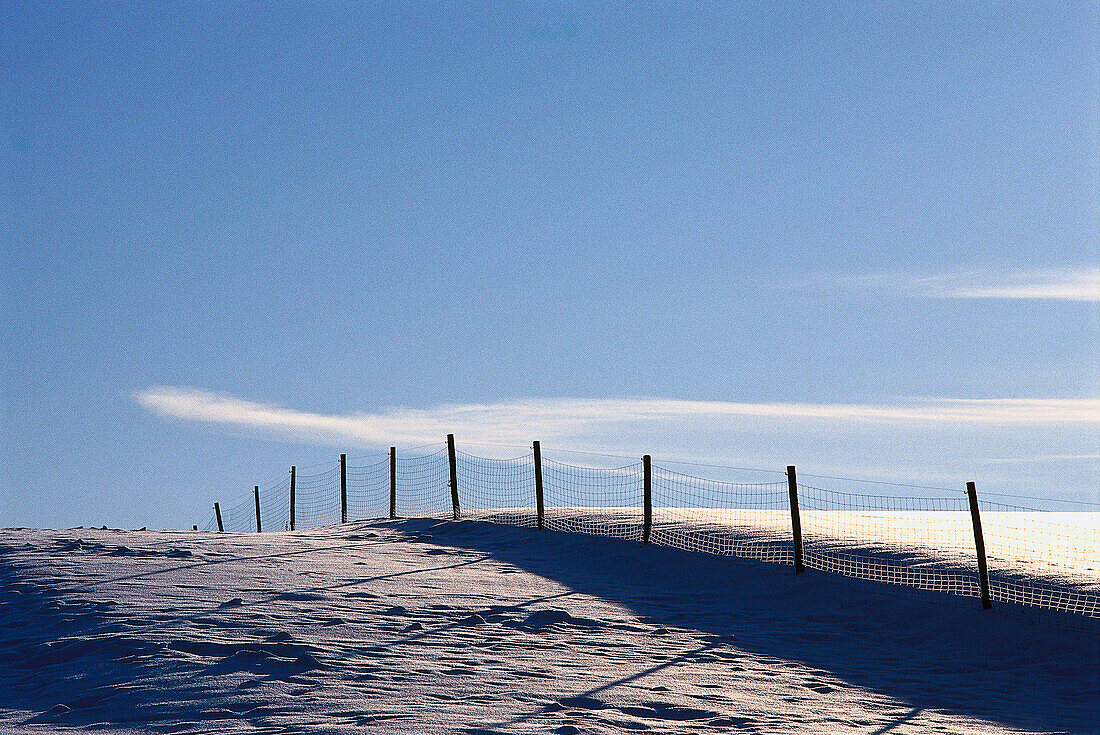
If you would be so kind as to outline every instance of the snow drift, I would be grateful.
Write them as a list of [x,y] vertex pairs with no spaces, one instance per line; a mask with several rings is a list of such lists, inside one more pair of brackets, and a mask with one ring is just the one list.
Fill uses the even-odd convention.
[[229,534],[162,532],[8,530],[0,534],[0,732],[203,732],[330,733],[354,731],[433,733],[556,732],[988,732],[1031,731],[1096,732],[1100,714],[1100,637],[1093,631],[978,610],[973,600],[808,572],[797,577],[784,567],[601,538],[468,521],[409,520],[365,523],[295,533]]

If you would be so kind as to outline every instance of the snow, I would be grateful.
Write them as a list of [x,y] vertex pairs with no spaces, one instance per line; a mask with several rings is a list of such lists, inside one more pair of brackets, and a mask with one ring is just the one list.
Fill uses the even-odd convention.
[[[1061,589],[1088,592],[1100,591],[1100,512],[988,511],[981,515],[988,560],[999,576],[1015,581],[1045,582]],[[893,555],[895,563],[902,557],[948,568],[975,570],[974,539],[970,511],[807,511],[801,512],[803,536],[808,544],[833,553]],[[724,553],[734,544],[780,544],[790,549],[791,518],[788,510],[684,508],[656,508],[655,533],[666,531],[664,543],[690,549]],[[547,509],[548,523],[564,530],[641,539],[640,513],[636,509],[561,506]],[[535,513],[529,508],[464,509],[465,516],[515,525],[535,526]],[[762,556],[782,556],[774,548]]]
[[237,534],[93,530],[0,530],[0,732],[393,733],[843,732],[847,733],[1100,732],[1100,632],[1093,623],[1062,625],[1057,614],[1034,618],[1005,610],[981,611],[975,600],[809,572],[797,577],[788,566],[699,554],[622,540],[466,521],[408,520],[361,523],[294,533]]

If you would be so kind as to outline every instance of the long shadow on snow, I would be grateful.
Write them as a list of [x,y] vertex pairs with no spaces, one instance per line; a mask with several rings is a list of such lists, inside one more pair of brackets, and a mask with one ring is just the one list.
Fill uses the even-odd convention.
[[[147,639],[146,634],[201,620],[220,609],[260,607],[285,595],[278,593],[247,602],[238,598],[186,614],[172,615],[138,627],[115,613],[115,602],[83,599],[80,595],[105,582],[150,577],[181,569],[364,547],[372,543],[346,544],[273,554],[236,556],[159,569],[91,583],[55,588],[46,580],[32,578],[33,570],[9,559],[23,548],[0,542],[0,708],[29,713],[24,725],[135,725],[148,730],[179,730],[181,723],[189,728],[218,730],[221,722],[248,722],[259,728],[270,727],[269,716],[281,714],[257,685],[267,681],[301,681],[299,677],[320,666],[314,647],[275,636],[258,639],[243,627],[237,640]],[[336,585],[329,584],[298,593],[325,591],[437,569],[433,567],[366,577]],[[217,674],[249,673],[253,678],[228,693]],[[294,725],[280,725],[279,732],[299,732]],[[475,560],[447,566],[464,566],[481,560]]]
[[1061,629],[979,609],[976,601],[815,573],[796,576],[790,567],[688,552],[602,537],[493,525],[475,521],[451,522],[413,519],[382,524],[440,545],[476,550],[573,589],[629,608],[644,621],[729,637],[737,648],[829,671],[847,682],[905,701],[918,709],[937,709],[983,718],[1016,728],[1100,733],[1100,636],[1097,631]]

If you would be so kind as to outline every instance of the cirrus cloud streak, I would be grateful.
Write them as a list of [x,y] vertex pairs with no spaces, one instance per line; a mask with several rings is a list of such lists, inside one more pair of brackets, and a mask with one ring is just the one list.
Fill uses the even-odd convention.
[[624,399],[536,399],[480,404],[449,404],[421,409],[394,407],[371,413],[327,414],[291,409],[194,388],[158,386],[135,392],[135,399],[142,407],[161,417],[201,423],[250,428],[299,440],[343,441],[370,447],[434,442],[451,432],[480,442],[526,444],[534,437],[559,442],[601,435],[618,435],[630,429],[659,433],[685,427],[714,427],[717,431],[733,422],[797,422],[809,425],[958,427],[975,426],[997,427],[1088,426],[1094,431],[1100,426],[1100,399],[917,399],[894,404],[753,403],[640,398]]
[[977,299],[1100,302],[1100,268],[1094,267],[1063,268],[1026,270],[976,269],[934,274],[881,273],[841,277],[831,283],[845,288],[876,288],[914,298],[941,299]]

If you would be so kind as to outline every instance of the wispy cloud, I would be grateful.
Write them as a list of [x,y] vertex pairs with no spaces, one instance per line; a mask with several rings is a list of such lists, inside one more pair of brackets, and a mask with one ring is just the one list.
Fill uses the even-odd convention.
[[1056,454],[1019,457],[1006,457],[992,458],[985,461],[991,464],[1025,464],[1084,463],[1095,463],[1100,461],[1100,454],[1090,453],[1086,454]]
[[633,430],[649,434],[710,428],[719,432],[743,422],[790,423],[805,425],[910,426],[999,426],[1100,425],[1100,399],[922,399],[891,405],[859,404],[753,403],[651,399],[541,399],[484,404],[442,405],[425,409],[391,408],[373,413],[334,415],[290,409],[193,388],[155,387],[136,392],[137,403],[159,416],[181,420],[256,429],[298,439],[351,442],[363,446],[433,443],[449,432],[485,443],[527,444],[533,438],[562,442],[597,436],[620,436]]
[[1071,268],[1030,270],[1004,270],[992,269],[959,271],[947,273],[918,275],[902,273],[883,273],[837,278],[842,287],[878,288],[916,298],[951,299],[1054,300],[1061,301],[1100,302],[1100,267]]

